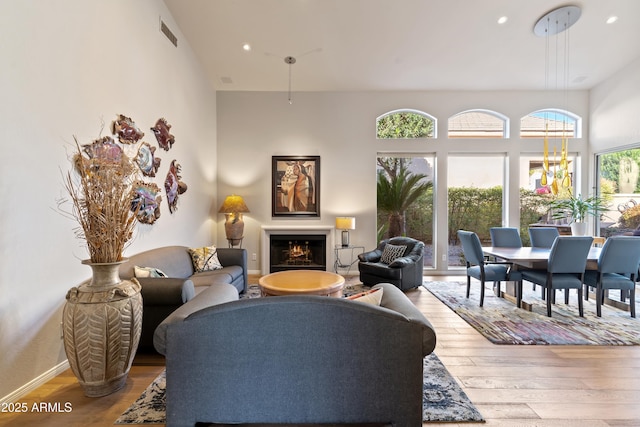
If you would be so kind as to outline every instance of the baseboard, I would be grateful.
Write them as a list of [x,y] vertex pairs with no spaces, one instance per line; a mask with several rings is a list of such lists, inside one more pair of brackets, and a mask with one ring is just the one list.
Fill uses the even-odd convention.
[[50,369],[23,386],[0,399],[0,404],[15,402],[30,392],[36,389],[68,369],[69,369],[69,365],[68,360],[66,360]]

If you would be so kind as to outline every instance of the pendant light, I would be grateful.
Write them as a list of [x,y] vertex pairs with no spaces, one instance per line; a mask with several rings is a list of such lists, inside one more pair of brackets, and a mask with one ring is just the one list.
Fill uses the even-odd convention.
[[[553,173],[551,170],[549,159],[549,112],[545,112],[545,125],[543,149],[543,173],[541,179],[541,184],[546,186],[548,182],[549,173],[552,179],[549,186],[552,193],[556,196],[562,188],[570,193],[572,185],[568,167],[568,143],[569,145],[567,116],[569,67],[570,63],[569,46],[569,28],[579,20],[582,10],[576,6],[565,6],[550,11],[538,20],[534,27],[534,32],[537,36],[545,37],[545,89],[549,90],[550,56],[550,37],[563,33],[564,37],[562,76],[564,97],[562,102],[565,109],[562,120],[562,125],[560,155],[559,166],[556,162],[556,147],[554,143]],[[560,78],[559,54],[559,38],[555,37],[555,89],[558,90]],[[554,135],[557,135],[557,115],[554,113]]]

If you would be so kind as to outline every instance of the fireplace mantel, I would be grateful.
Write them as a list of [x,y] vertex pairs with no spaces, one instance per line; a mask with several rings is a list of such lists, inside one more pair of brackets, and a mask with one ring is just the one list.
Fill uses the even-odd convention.
[[261,226],[261,262],[260,266],[262,275],[269,274],[270,238],[272,234],[278,235],[282,234],[301,235],[326,235],[326,257],[327,269],[331,269],[334,264],[334,235],[335,228],[332,226],[317,226],[278,225],[274,226]]

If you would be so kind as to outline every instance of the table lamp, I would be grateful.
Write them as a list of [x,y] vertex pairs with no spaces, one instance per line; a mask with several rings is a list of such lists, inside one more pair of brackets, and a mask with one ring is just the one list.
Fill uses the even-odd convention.
[[226,215],[225,227],[226,237],[231,248],[236,245],[241,245],[243,237],[244,225],[242,214],[250,212],[242,197],[234,194],[226,197],[218,212]]
[[349,230],[355,230],[355,217],[336,217],[336,228],[342,230],[342,247],[349,247]]

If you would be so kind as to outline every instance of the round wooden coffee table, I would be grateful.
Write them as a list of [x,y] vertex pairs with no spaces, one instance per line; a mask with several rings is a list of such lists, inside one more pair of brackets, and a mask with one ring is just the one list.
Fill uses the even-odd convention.
[[289,270],[269,274],[261,277],[258,281],[262,296],[277,296],[303,294],[304,295],[315,295],[335,297],[341,297],[345,279],[340,275],[326,271],[314,270]]

